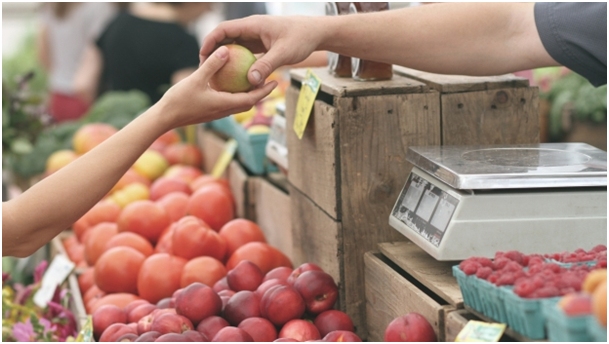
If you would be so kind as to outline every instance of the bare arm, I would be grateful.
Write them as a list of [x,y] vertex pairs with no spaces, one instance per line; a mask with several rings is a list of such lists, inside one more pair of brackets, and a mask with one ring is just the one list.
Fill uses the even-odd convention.
[[251,82],[256,83],[256,71],[265,79],[274,69],[282,65],[299,63],[316,50],[327,50],[351,56],[391,63],[435,73],[477,75],[494,75],[537,67],[559,65],[547,53],[540,40],[534,20],[534,3],[445,3],[373,13],[339,16],[305,17],[286,17],[254,16],[221,24],[205,38],[200,53],[203,59],[219,44],[233,41],[247,46],[255,52],[268,52],[251,67],[249,77]]
[[48,72],[51,68],[51,63],[49,42],[48,31],[46,24],[42,24],[39,32],[37,38],[37,51],[38,59],[44,69]]
[[84,50],[79,67],[74,78],[74,85],[75,93],[85,100],[91,102],[95,99],[97,92],[97,87],[100,79],[103,66],[103,59],[100,50],[95,45],[91,43]]
[[177,71],[172,74],[171,79],[171,83],[172,85],[176,84],[183,79],[184,79],[194,72],[197,69],[193,68],[185,68],[187,69],[182,69]]
[[102,198],[155,139],[170,129],[211,120],[250,109],[255,103],[270,93],[277,83],[273,82],[247,93],[233,94],[213,91],[208,85],[209,77],[217,71],[226,61],[227,49],[223,48],[223,56],[214,54],[194,73],[168,90],[161,100],[121,130],[86,154],[38,183],[16,198],[2,203],[2,241],[3,255],[25,257],[32,253],[78,219]]

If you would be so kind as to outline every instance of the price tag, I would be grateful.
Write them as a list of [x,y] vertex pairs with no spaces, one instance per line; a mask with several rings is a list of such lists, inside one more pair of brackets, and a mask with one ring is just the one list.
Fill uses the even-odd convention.
[[296,107],[296,113],[293,127],[299,139],[301,140],[308,122],[315,99],[321,85],[320,79],[309,69],[306,74],[306,76],[302,83],[300,92]]
[[53,296],[58,285],[62,284],[75,267],[75,264],[63,255],[59,253],[53,260],[45,272],[42,279],[40,288],[34,296],[34,303],[41,308],[45,308]]
[[506,324],[496,323],[488,323],[480,321],[470,320],[457,336],[454,342],[498,342],[502,336],[506,328]]
[[229,164],[233,157],[236,151],[238,143],[235,139],[229,139],[226,144],[223,153],[221,154],[212,170],[211,175],[215,178],[220,178],[224,173]]

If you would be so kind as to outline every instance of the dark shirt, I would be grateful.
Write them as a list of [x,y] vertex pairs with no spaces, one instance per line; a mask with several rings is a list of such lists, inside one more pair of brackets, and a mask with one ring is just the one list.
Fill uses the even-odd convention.
[[100,93],[115,90],[130,90],[135,89],[145,92],[150,98],[153,103],[158,101],[171,84],[171,77],[174,72],[188,68],[197,68],[199,64],[199,46],[195,37],[185,31],[183,27],[176,23],[161,22],[143,19],[124,12],[118,15],[108,26],[96,43],[103,55],[103,69],[100,86]]
[[534,12],[537,29],[544,47],[553,59],[586,78],[595,86],[606,85],[607,79],[607,2],[601,3],[536,3]]

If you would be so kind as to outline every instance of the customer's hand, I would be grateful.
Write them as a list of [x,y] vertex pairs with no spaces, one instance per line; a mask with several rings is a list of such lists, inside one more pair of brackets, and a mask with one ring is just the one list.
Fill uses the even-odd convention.
[[266,53],[253,64],[248,73],[250,83],[257,85],[264,81],[274,70],[282,66],[295,64],[304,60],[313,52],[318,49],[324,35],[323,26],[318,23],[325,17],[291,16],[287,17],[275,16],[251,16],[247,18],[223,22],[206,37],[200,51],[200,61],[205,61],[217,47],[224,44],[235,43],[246,47],[254,53]]
[[168,122],[169,129],[198,123],[207,122],[233,114],[249,110],[259,101],[266,96],[277,86],[277,82],[272,81],[249,92],[237,93],[229,93],[216,91],[209,86],[209,80],[226,62],[228,58],[228,48],[220,47],[212,53],[196,71],[169,89],[157,104],[163,111],[163,116]]

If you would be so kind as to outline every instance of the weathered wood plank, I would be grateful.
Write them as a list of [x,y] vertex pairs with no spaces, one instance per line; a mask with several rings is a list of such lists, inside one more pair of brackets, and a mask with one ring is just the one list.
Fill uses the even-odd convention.
[[337,184],[337,160],[338,154],[336,145],[337,139],[337,126],[336,109],[320,101],[316,101],[306,129],[301,141],[293,130],[296,104],[299,91],[294,87],[290,87],[287,92],[286,99],[286,137],[289,151],[288,158],[289,170],[288,179],[290,183],[308,196],[334,219],[340,219],[340,203],[337,197],[337,193],[340,188]]
[[381,252],[394,263],[399,266],[425,286],[457,308],[463,308],[463,299],[462,294],[455,278],[452,274],[452,267],[456,262],[437,261],[423,250],[415,244],[409,241],[394,242],[382,243],[378,245]]
[[215,164],[222,152],[225,146],[226,140],[220,137],[213,132],[204,128],[203,126],[198,126],[197,131],[197,138],[198,146],[201,151],[203,155],[203,171],[208,174],[211,172]]
[[444,341],[444,320],[445,314],[453,310],[452,306],[442,305],[385,263],[381,254],[370,252],[364,254],[365,270],[365,289],[368,341],[383,341],[384,331],[389,323],[395,318],[411,312],[417,312],[427,319],[434,330],[439,341]]
[[226,176],[235,202],[235,215],[239,218],[247,218],[251,216],[252,209],[251,202],[248,198],[247,186],[249,177],[247,173],[237,161],[234,160],[230,162],[226,172]]
[[442,94],[441,100],[442,114],[442,145],[481,145],[539,143],[539,96],[537,88],[505,88],[495,90],[474,92],[447,94]]
[[[377,81],[356,81],[351,78],[337,78],[329,74],[328,68],[313,68],[312,70],[323,82],[321,86],[321,91],[336,97],[347,97],[388,94],[424,93],[428,91],[428,86],[421,82],[396,74],[394,74],[391,80]],[[294,69],[290,71],[292,79],[300,82],[305,78],[307,69]]]
[[480,320],[471,313],[462,309],[447,313],[445,324],[445,342],[454,342],[457,336],[460,332],[470,320]]
[[530,85],[528,79],[509,74],[494,76],[485,76],[481,77],[475,76],[453,75],[438,74],[425,72],[400,66],[394,65],[394,73],[423,82],[436,91],[443,93],[469,92],[473,91],[490,90],[499,88],[518,87],[526,87]]

